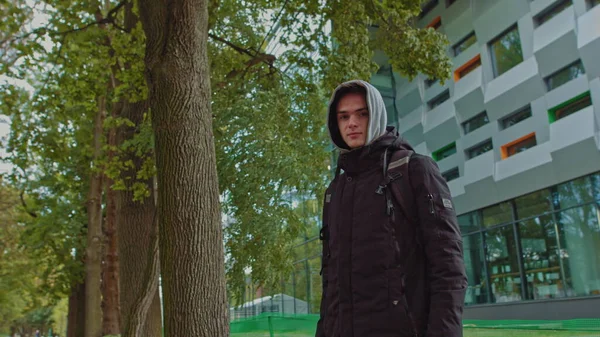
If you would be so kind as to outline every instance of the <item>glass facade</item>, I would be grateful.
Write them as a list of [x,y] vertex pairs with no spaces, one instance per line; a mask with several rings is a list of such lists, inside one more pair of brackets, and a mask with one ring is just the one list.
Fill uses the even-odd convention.
[[518,27],[515,25],[490,43],[491,54],[492,58],[494,74],[496,77],[501,75],[523,61],[523,57],[519,32]]
[[600,291],[600,174],[597,173],[516,198],[499,204],[459,216],[459,223],[462,231],[465,262],[469,284],[466,299],[467,305],[599,295]]

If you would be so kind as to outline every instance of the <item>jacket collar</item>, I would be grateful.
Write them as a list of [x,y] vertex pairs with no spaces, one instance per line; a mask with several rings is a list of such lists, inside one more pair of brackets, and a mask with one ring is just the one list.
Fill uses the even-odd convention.
[[405,147],[406,144],[402,141],[394,127],[388,127],[386,130],[387,132],[369,145],[349,151],[341,151],[338,160],[338,167],[346,172],[350,175],[357,174],[374,168],[375,167],[381,167],[386,147],[387,148],[391,146],[398,147]]

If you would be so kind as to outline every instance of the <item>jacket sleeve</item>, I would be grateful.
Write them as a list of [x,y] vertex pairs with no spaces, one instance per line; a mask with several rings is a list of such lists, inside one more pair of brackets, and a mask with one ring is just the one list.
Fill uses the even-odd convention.
[[[327,298],[328,272],[329,248],[328,244],[329,234],[329,230],[327,218],[328,210],[328,200],[324,199],[323,213],[322,228],[320,232],[320,238],[322,242],[322,266],[321,270],[322,282],[322,294],[320,306],[320,317],[317,324],[316,334],[315,337],[326,337],[324,327],[324,323],[326,318]],[[325,194],[325,198],[327,198],[329,188]]]
[[430,294],[429,316],[426,337],[462,337],[462,318],[467,282],[462,245],[462,239],[450,192],[445,180],[441,175],[437,165],[430,157],[420,156],[411,160],[410,169],[411,181],[417,206],[426,259]]

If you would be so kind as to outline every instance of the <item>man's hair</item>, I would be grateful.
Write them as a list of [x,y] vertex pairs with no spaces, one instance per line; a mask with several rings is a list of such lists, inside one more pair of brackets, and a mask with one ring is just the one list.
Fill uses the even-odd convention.
[[340,100],[345,96],[349,94],[358,93],[363,95],[366,101],[367,89],[363,86],[355,82],[348,83],[342,84],[340,88],[336,92],[333,100],[331,106],[337,113],[337,108]]

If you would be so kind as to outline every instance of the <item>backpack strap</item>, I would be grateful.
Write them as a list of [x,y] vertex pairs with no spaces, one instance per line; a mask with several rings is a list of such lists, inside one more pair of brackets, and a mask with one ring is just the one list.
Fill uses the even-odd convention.
[[400,149],[393,152],[389,164],[386,169],[387,180],[395,182],[389,185],[389,189],[392,195],[400,207],[400,210],[407,219],[416,226],[418,225],[418,215],[411,183],[409,166],[411,158],[415,153],[411,150]]

